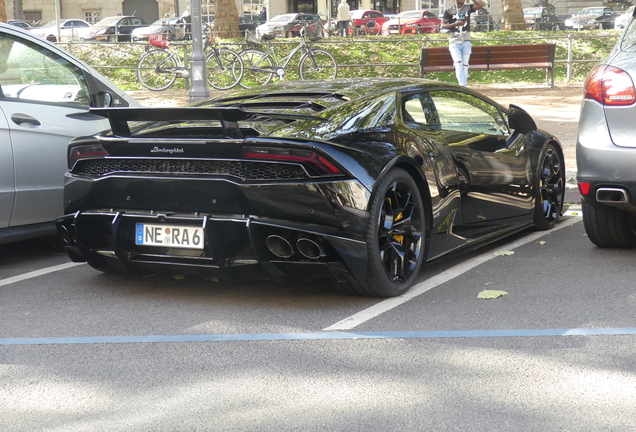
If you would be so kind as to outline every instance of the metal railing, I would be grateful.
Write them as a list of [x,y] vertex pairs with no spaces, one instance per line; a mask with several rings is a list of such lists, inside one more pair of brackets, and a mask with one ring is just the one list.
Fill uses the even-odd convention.
[[[556,41],[558,46],[561,41],[561,49],[556,52],[562,54],[555,59],[555,63],[566,66],[565,82],[571,82],[575,65],[589,63],[595,63],[601,60],[575,59],[575,47],[578,41],[588,39],[610,38],[617,40],[620,35],[596,34],[598,35],[581,34],[575,32],[548,37],[536,36],[509,38],[505,42],[544,41]],[[364,44],[372,43],[377,44],[390,44],[409,43],[417,45],[417,58],[419,59],[419,52],[422,45],[431,46],[443,46],[448,43],[446,36],[442,34],[431,34],[416,38],[394,38],[382,36],[376,36],[361,38],[329,38],[323,39],[316,44],[321,45],[330,45],[332,52],[340,52],[339,45]],[[338,67],[342,69],[377,67],[408,67],[419,68],[419,60],[416,62],[383,62],[358,64],[360,63],[339,63]],[[180,50],[183,54],[184,64],[188,64],[191,50],[191,46],[187,43],[179,42],[174,42],[173,47]],[[135,66],[117,65],[97,65],[88,63],[97,70],[120,69],[136,69],[136,60]],[[479,38],[473,37],[473,44],[501,43],[503,39],[491,38]],[[129,42],[120,43],[114,42],[105,42],[101,44],[114,46],[131,45],[145,46],[147,43]],[[70,41],[63,44],[69,52],[73,54],[74,46],[83,43]],[[243,44],[239,42],[229,42],[222,44],[239,51]],[[296,42],[283,40],[274,42],[275,45],[296,45]],[[489,33],[480,33],[481,36]],[[562,57],[565,51],[566,56]],[[91,45],[95,45],[94,41]]]

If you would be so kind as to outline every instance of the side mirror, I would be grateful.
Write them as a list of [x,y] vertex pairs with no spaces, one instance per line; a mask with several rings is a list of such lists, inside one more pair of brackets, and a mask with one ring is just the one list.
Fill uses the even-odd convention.
[[509,113],[508,120],[509,118],[510,127],[520,133],[525,134],[529,133],[537,129],[536,123],[528,113],[524,110],[516,105],[510,104],[509,107]]
[[102,107],[106,108],[111,106],[113,101],[113,97],[112,96],[109,92],[101,91],[100,92],[96,94],[96,107]]

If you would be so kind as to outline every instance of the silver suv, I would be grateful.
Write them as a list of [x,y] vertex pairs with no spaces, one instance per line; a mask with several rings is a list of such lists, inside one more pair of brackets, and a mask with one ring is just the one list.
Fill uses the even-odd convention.
[[588,237],[595,244],[602,247],[623,248],[636,248],[636,143],[635,123],[636,119],[636,90],[633,82],[636,77],[636,21],[632,15],[625,30],[611,53],[598,65],[593,68],[586,80],[580,118],[577,145],[578,184],[582,199],[583,220]]

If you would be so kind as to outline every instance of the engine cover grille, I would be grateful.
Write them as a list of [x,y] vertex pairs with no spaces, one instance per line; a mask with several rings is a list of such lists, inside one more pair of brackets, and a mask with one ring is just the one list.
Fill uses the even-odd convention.
[[72,170],[73,174],[100,177],[113,174],[162,174],[220,176],[230,176],[245,180],[285,180],[306,179],[310,178],[306,171],[300,165],[271,162],[259,162],[228,160],[197,160],[169,159],[138,159],[105,158],[101,159],[88,159],[79,161]]

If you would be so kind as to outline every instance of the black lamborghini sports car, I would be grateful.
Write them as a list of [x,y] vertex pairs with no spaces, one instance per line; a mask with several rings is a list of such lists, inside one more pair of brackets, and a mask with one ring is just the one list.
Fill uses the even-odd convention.
[[416,79],[341,79],[337,80],[284,82],[256,89],[236,91],[188,108],[97,108],[94,113],[109,118],[112,129],[97,136],[78,138],[70,144],[65,190],[65,215],[56,221],[70,258],[106,272],[143,273],[169,272],[211,274],[223,278],[267,278],[278,281],[329,278],[340,291],[354,294],[387,297],[403,294],[414,283],[424,262],[453,252],[482,245],[532,226],[542,230],[553,228],[563,208],[565,169],[559,139],[537,129],[532,117],[516,105],[505,108],[473,91],[446,83]]

